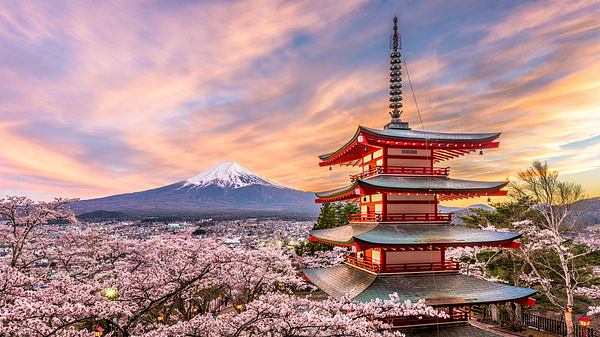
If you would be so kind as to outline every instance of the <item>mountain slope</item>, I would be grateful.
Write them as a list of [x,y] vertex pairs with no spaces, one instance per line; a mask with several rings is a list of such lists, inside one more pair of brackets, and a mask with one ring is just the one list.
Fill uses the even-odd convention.
[[100,210],[126,212],[130,214],[170,214],[185,213],[189,214],[242,213],[246,211],[261,211],[295,213],[316,213],[318,209],[314,202],[314,197],[312,193],[295,190],[278,185],[258,176],[250,171],[233,162],[224,162],[185,180],[157,188],[139,192],[122,194],[77,202],[72,207],[77,214]]

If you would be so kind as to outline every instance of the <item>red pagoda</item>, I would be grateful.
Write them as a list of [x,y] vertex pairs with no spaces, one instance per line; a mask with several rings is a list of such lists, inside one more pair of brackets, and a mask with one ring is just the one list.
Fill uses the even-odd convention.
[[[453,324],[469,320],[471,306],[512,302],[522,303],[536,291],[530,289],[491,282],[459,273],[459,262],[446,260],[445,251],[452,247],[495,247],[518,248],[520,233],[479,230],[451,224],[451,214],[440,213],[438,207],[440,201],[486,196],[504,196],[507,182],[488,182],[453,179],[449,177],[449,168],[436,166],[443,161],[487,149],[498,148],[500,133],[448,133],[412,130],[408,123],[401,120],[402,105],[401,55],[398,46],[397,18],[394,18],[393,45],[391,55],[390,80],[390,109],[391,121],[380,130],[359,126],[352,138],[337,150],[320,156],[320,166],[346,165],[360,168],[360,173],[351,176],[349,185],[333,190],[317,193],[316,202],[323,203],[342,201],[359,202],[360,213],[351,215],[348,225],[328,229],[314,230],[310,233],[310,240],[340,246],[352,247],[352,253],[343,265],[328,268],[304,270],[306,277],[330,296],[339,297],[349,294],[354,300],[366,302],[376,299],[387,299],[390,293],[398,293],[401,299],[417,300],[424,299],[426,303],[447,312],[451,318],[442,321],[409,321],[399,319],[395,324],[405,326],[429,324],[439,330],[441,323],[446,331],[439,335],[476,336],[496,336],[479,330],[468,324]],[[431,331],[426,329],[411,334],[427,336]]]

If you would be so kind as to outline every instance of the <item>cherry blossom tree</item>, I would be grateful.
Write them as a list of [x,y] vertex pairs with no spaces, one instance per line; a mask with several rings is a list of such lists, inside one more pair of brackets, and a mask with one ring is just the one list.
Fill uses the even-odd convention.
[[[5,224],[0,224],[0,243],[9,247],[11,252],[11,259],[10,264],[12,267],[25,268],[30,267],[42,258],[45,245],[41,235],[43,231],[42,227],[52,221],[59,220],[75,221],[74,213],[65,206],[77,199],[69,199],[57,198],[51,202],[36,202],[26,197],[10,196],[4,199],[0,199],[0,221],[4,220]],[[37,249],[30,248],[26,251],[32,254],[24,254],[24,248],[26,245],[30,246],[35,244]]]
[[[365,304],[355,303],[346,298],[317,301],[297,296],[296,292],[307,288],[296,267],[297,260],[293,253],[280,248],[264,247],[254,249],[230,247],[212,239],[192,237],[189,233],[155,235],[149,239],[134,239],[118,236],[108,230],[58,226],[45,224],[51,219],[70,217],[72,213],[59,207],[42,206],[58,212],[51,215],[42,210],[28,211],[12,206],[16,215],[5,226],[18,230],[31,227],[28,233],[19,234],[19,256],[0,261],[0,336],[88,336],[100,326],[107,336],[263,336],[376,336],[399,335],[386,330],[390,327],[383,319],[394,316],[445,316],[421,302],[400,302],[397,297]],[[2,236],[3,244],[13,244],[15,236]],[[10,198],[3,203],[34,205]]]
[[444,318],[448,315],[425,305],[423,301],[416,302],[400,301],[396,294],[392,294],[388,300],[379,300],[368,303],[353,302],[348,298],[315,301],[308,298],[302,298],[286,294],[271,293],[263,296],[248,305],[247,309],[239,314],[226,314],[215,317],[208,315],[198,316],[191,320],[162,327],[144,335],[148,337],[169,336],[211,337],[244,337],[255,336],[278,337],[330,337],[339,336],[372,337],[405,336],[401,332],[390,330],[391,325],[386,322],[385,318],[410,316],[415,318],[432,317]]
[[560,181],[557,172],[550,170],[547,164],[535,161],[531,167],[526,170],[519,172],[517,180],[511,182],[512,196],[517,199],[529,205],[530,209],[537,213],[541,221],[524,221],[517,226],[527,239],[527,244],[522,245],[520,252],[523,259],[530,269],[530,273],[523,278],[527,282],[537,286],[551,303],[558,307],[562,307],[566,325],[568,337],[574,337],[573,310],[574,301],[573,296],[576,290],[587,277],[584,267],[577,263],[579,258],[589,253],[590,249],[582,249],[579,242],[571,238],[566,234],[574,229],[578,218],[583,212],[580,201],[585,198],[582,187],[576,184]]
[[348,249],[344,247],[335,247],[331,250],[321,251],[317,251],[313,254],[308,254],[302,255],[297,257],[298,262],[305,268],[322,268],[342,264],[350,253]]

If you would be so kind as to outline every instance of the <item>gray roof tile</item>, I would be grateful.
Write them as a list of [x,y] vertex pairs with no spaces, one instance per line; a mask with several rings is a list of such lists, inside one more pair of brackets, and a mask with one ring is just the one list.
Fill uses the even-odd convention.
[[333,243],[346,244],[356,241],[384,245],[405,245],[409,246],[420,245],[456,245],[460,246],[470,244],[490,244],[518,239],[522,235],[517,232],[500,232],[479,230],[457,225],[441,224],[374,224],[366,225],[352,224],[333,228],[311,231],[311,235],[324,241],[328,241]]
[[486,281],[456,273],[436,273],[381,276],[376,276],[346,265],[341,265],[333,267],[318,269],[308,269],[303,272],[312,283],[333,297],[339,297],[349,293],[356,300],[362,302],[368,302],[377,298],[382,299],[388,299],[390,294],[396,292],[402,300],[416,301],[424,298],[427,304],[436,306],[451,305],[467,305],[504,302],[526,298],[536,293],[535,290]]

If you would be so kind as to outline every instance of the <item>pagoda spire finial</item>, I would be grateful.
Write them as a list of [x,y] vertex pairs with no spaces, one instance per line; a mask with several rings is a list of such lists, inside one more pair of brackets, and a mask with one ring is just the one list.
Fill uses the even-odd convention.
[[393,20],[392,51],[390,57],[390,95],[389,102],[390,100],[389,108],[393,110],[389,111],[391,118],[391,122],[384,126],[385,129],[409,129],[408,122],[401,122],[402,106],[402,81],[400,44],[400,36],[398,32],[398,19],[396,15]]

